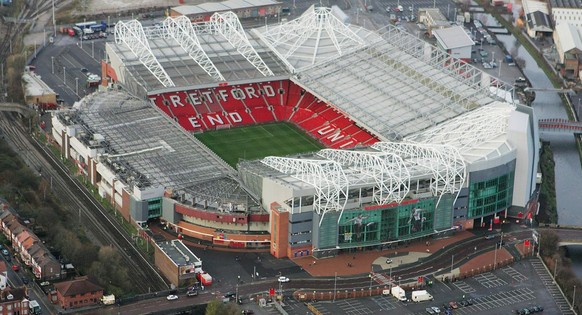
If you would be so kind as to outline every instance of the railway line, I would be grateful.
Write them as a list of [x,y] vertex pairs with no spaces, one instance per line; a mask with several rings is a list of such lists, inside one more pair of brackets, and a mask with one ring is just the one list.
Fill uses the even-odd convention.
[[10,118],[11,114],[3,113],[0,117],[0,128],[4,137],[20,155],[31,169],[41,171],[41,175],[50,183],[54,194],[58,196],[64,209],[72,216],[78,216],[79,223],[82,224],[98,245],[113,246],[120,254],[128,271],[136,292],[140,293],[163,290],[168,288],[164,280],[157,271],[134,245],[131,237],[123,230],[119,226],[115,219],[98,203],[92,197],[85,187],[72,177],[67,169],[52,154],[48,148],[29,136],[25,131],[23,127],[17,124]]

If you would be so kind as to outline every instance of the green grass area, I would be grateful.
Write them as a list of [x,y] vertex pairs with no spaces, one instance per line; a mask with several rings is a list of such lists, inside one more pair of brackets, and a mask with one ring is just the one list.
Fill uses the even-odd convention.
[[249,160],[262,158],[268,156],[282,156],[299,153],[316,151],[323,148],[318,142],[311,138],[291,124],[285,123],[276,123],[272,124],[258,125],[213,131],[209,131],[196,135],[196,137],[234,168],[240,159],[244,159]]

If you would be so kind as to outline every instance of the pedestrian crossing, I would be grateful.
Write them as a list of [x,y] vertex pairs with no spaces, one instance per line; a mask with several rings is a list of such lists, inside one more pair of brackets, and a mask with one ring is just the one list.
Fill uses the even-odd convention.
[[390,277],[386,275],[381,273],[374,273],[373,276],[372,275],[374,281],[380,284],[389,285],[391,282],[389,278]]

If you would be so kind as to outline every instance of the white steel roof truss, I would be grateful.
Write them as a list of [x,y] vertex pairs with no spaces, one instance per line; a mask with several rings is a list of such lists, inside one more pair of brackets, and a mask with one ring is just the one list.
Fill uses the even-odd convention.
[[119,21],[115,27],[115,39],[117,44],[123,43],[138,57],[140,61],[154,76],[164,87],[171,87],[175,86],[173,82],[152,52],[145,34],[140,22],[136,20],[132,20],[128,22]]
[[204,51],[199,41],[195,31],[189,18],[185,16],[180,16],[174,19],[170,17],[166,18],[163,23],[163,28],[167,30],[168,35],[173,38],[206,73],[216,81],[226,81],[225,79]]
[[429,141],[433,143],[446,144],[451,144],[463,151],[473,148],[477,145],[482,146],[482,143],[506,133],[507,127],[507,118],[513,109],[512,105],[501,109],[493,109],[486,106],[478,109],[460,117],[458,117],[444,124],[428,129],[421,133],[408,137],[407,140],[417,142],[425,142]]
[[392,202],[400,203],[408,193],[410,188],[410,174],[406,165],[400,157],[391,153],[381,152],[373,152],[355,151],[331,149],[325,149],[320,151],[316,154],[325,158],[330,159],[373,178],[376,183],[376,189],[374,189],[374,202],[378,204],[386,204]]
[[262,163],[275,169],[283,173],[290,175],[311,185],[315,188],[316,192],[313,206],[315,211],[323,217],[327,212],[334,211],[343,211],[347,202],[349,187],[349,182],[340,164],[335,161],[298,159],[281,157],[271,157],[262,158]]
[[445,193],[458,193],[464,183],[466,176],[465,164],[463,158],[455,147],[448,145],[406,142],[378,142],[372,145],[372,148],[385,152],[389,152],[400,156],[405,160],[409,160],[419,166],[427,169],[432,172],[434,181],[431,184],[431,190],[434,195],[441,195]]
[[226,38],[232,46],[236,48],[238,52],[256,68],[259,72],[265,76],[274,76],[273,72],[268,67],[257,52],[255,50],[250,43],[238,18],[233,12],[227,11],[229,12],[215,13],[211,16],[209,24],[212,30],[217,32]]

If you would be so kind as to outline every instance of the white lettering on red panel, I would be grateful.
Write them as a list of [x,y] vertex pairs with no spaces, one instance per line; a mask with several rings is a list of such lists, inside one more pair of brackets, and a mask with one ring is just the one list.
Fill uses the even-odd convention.
[[185,106],[181,101],[181,99],[179,95],[170,95],[170,100],[172,104],[174,107],[178,107],[178,105],[183,107]]
[[218,122],[219,126],[220,125],[224,124],[223,118],[218,115],[220,114],[213,114],[215,115],[209,114],[206,117],[208,121],[212,126],[216,126]]
[[189,121],[194,128],[201,128],[202,126],[198,120],[198,118],[194,117],[188,117]]
[[233,112],[228,114],[231,119],[231,122],[234,123],[239,123],[243,121],[243,120],[240,114],[236,112]]

